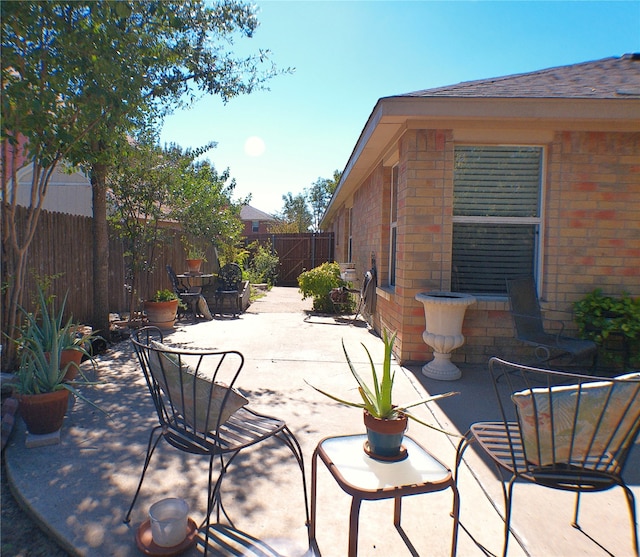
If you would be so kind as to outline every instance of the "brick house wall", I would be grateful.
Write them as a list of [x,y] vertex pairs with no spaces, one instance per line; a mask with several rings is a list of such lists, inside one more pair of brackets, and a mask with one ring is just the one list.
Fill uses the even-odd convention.
[[[548,141],[533,141],[545,147],[545,160],[543,224],[544,238],[541,283],[541,303],[547,317],[563,319],[568,332],[572,330],[571,309],[573,303],[597,287],[602,287],[605,294],[619,294],[623,291],[640,296],[640,132],[603,132],[546,130],[533,137],[549,137]],[[384,328],[397,331],[396,356],[404,363],[425,362],[431,358],[431,350],[422,340],[425,323],[422,305],[414,299],[415,293],[430,290],[455,290],[451,284],[453,176],[453,164],[456,129],[409,129],[396,141],[397,158],[376,165],[353,194],[353,259],[358,265],[357,272],[361,276],[374,255],[378,272],[377,307],[371,323],[378,330]],[[513,339],[514,333],[506,297],[478,297],[478,302],[467,309],[463,330],[467,342],[452,355],[453,362],[484,363],[493,355],[517,358],[531,357],[531,350]],[[389,222],[391,167],[397,163],[399,171],[398,202],[398,240],[395,288],[388,288],[389,254]],[[348,211],[345,205],[339,212],[343,219]]]

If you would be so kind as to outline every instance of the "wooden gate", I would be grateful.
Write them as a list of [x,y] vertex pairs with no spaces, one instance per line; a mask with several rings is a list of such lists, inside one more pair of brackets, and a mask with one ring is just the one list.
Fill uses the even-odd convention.
[[263,244],[270,242],[273,249],[279,258],[280,263],[277,286],[298,286],[297,277],[303,272],[311,269],[325,262],[331,262],[334,258],[334,252],[333,233],[303,233],[299,234],[270,234],[252,235],[246,240],[250,242],[257,241]]

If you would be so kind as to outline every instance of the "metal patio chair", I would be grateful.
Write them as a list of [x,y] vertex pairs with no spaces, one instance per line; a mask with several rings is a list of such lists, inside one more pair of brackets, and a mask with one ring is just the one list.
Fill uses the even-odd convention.
[[598,347],[596,343],[590,340],[579,339],[563,335],[564,324],[557,321],[559,329],[557,333],[545,331],[542,314],[537,294],[535,281],[532,276],[524,276],[506,280],[511,312],[518,340],[535,347],[535,354],[538,362],[548,362],[568,355],[571,363],[580,361],[592,357],[592,367],[595,368]]
[[[242,450],[275,437],[290,449],[301,471],[307,524],[309,524],[309,510],[302,450],[297,440],[284,421],[255,412],[248,407],[248,400],[233,388],[245,362],[243,356],[239,351],[218,351],[177,349],[163,344],[162,332],[157,327],[144,327],[132,334],[132,343],[153,400],[159,423],[151,430],[141,476],[133,499],[125,517],[125,524],[129,521],[153,454],[161,438],[179,451],[209,457],[207,512],[198,530],[205,528],[205,556],[209,545],[212,514],[215,509],[216,523],[223,516],[233,528],[233,523],[222,503],[222,482],[235,458]],[[217,461],[219,469],[217,479],[213,480]]]
[[[188,287],[179,280],[174,270],[170,265],[166,265],[166,269],[174,292],[184,304],[189,307],[193,317],[194,322],[197,320],[198,304],[201,294],[201,287]],[[181,310],[179,308],[178,312],[180,317]]]
[[498,421],[474,423],[461,441],[457,450],[455,470],[456,482],[464,451],[474,443],[480,452],[488,455],[496,466],[501,479],[505,504],[505,523],[503,553],[506,557],[509,536],[513,488],[516,481],[521,480],[555,489],[576,492],[576,500],[572,525],[578,529],[580,494],[604,491],[617,486],[622,487],[627,500],[632,530],[633,548],[638,556],[638,537],[634,495],[622,476],[631,449],[640,431],[640,371],[615,378],[604,378],[526,366],[492,358],[488,364],[502,419]]
[[231,309],[235,318],[240,312],[240,292],[242,281],[242,270],[238,264],[234,263],[228,263],[223,266],[218,274],[218,282],[215,294],[215,313],[223,314],[225,299],[229,299],[231,304]]

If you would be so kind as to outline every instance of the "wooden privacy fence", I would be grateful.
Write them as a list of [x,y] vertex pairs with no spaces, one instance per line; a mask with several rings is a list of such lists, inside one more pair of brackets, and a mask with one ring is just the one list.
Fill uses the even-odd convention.
[[[47,292],[56,295],[60,301],[68,289],[67,311],[76,321],[91,322],[93,303],[93,261],[92,218],[53,212],[42,211],[34,237],[28,252],[27,271],[23,304],[28,309],[32,309],[38,280],[44,278],[58,275]],[[109,254],[109,307],[112,312],[129,312],[129,303],[127,269],[124,243],[110,235]],[[185,252],[180,241],[180,232],[176,230],[175,239],[164,244],[159,251],[155,271],[149,275],[149,281],[142,277],[138,297],[144,299],[148,293],[171,287],[165,268],[168,263],[179,273],[186,271],[185,262]],[[203,272],[217,271],[217,257],[213,248],[207,254],[207,261],[203,266]],[[26,225],[26,208],[18,206],[16,217],[18,227],[24,229]],[[8,284],[12,278],[6,275],[6,267],[2,265],[2,284]]]
[[331,262],[334,258],[334,252],[333,233],[302,233],[298,234],[263,234],[250,236],[246,241],[250,242],[257,241],[263,245],[270,242],[273,249],[278,256],[280,264],[277,285],[282,286],[298,286],[297,277],[303,272],[311,269],[325,262]]
[[[91,322],[93,303],[93,261],[92,218],[54,212],[42,211],[27,257],[27,272],[23,304],[28,310],[33,308],[38,279],[59,275],[52,283],[47,293],[57,296],[60,301],[68,289],[67,311],[78,322]],[[252,236],[248,241],[270,242],[280,260],[278,286],[297,286],[297,277],[301,273],[328,261],[334,261],[333,233],[307,233],[303,234],[271,234]],[[180,240],[180,231],[176,229],[174,239],[165,243],[159,251],[154,272],[147,278],[142,276],[137,298],[144,299],[159,289],[171,288],[165,268],[168,263],[178,273],[186,271],[185,264],[186,255]],[[128,282],[124,243],[111,235],[109,250],[109,307],[112,312],[123,313],[129,310]],[[217,272],[217,255],[213,247],[206,254],[207,259],[202,268],[203,273]],[[16,211],[17,227],[25,228],[27,209],[19,206]],[[7,276],[4,264],[1,279],[3,284],[10,283],[12,277]]]

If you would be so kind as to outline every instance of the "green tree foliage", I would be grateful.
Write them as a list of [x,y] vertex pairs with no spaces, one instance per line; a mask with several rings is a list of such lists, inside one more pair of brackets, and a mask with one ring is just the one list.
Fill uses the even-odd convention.
[[278,222],[274,225],[270,226],[270,231],[284,232],[278,229],[280,224],[284,224],[287,229],[286,231],[290,233],[302,233],[309,232],[312,225],[313,219],[308,207],[305,195],[301,193],[294,196],[290,192],[282,196],[283,202],[283,208],[280,214],[275,215]]
[[[234,38],[252,36],[258,24],[254,7],[235,0],[223,0],[212,3],[201,0],[142,0],[130,1],[86,0],[82,1],[0,2],[2,25],[2,141],[34,162],[30,227],[21,238],[11,227],[11,205],[3,214],[3,244],[8,246],[3,267],[14,279],[7,289],[3,330],[14,328],[24,280],[26,256],[51,173],[63,158],[89,170],[93,191],[94,233],[94,325],[104,329],[108,324],[108,253],[106,187],[107,170],[117,159],[128,134],[146,125],[153,126],[177,106],[188,105],[204,94],[218,95],[225,101],[264,87],[265,82],[278,73],[268,61],[268,51],[261,51],[246,57],[233,56]],[[12,201],[9,184],[14,176],[3,166],[3,196]],[[23,150],[20,134],[28,141]]]
[[[222,250],[226,244],[236,245],[240,240],[243,229],[240,212],[242,205],[248,203],[247,199],[234,201],[232,198],[236,183],[230,176],[229,168],[219,174],[210,162],[191,162],[191,152],[187,151],[184,154],[184,167],[171,188],[172,207],[171,218],[181,223],[184,232],[195,239],[196,245],[204,248],[212,244]],[[172,149],[180,151],[179,147],[172,145]]]
[[308,203],[311,208],[311,212],[313,221],[312,227],[314,231],[320,231],[320,222],[328,206],[340,180],[342,174],[339,170],[335,170],[333,177],[329,179],[319,177],[305,193]]
[[262,245],[257,242],[253,242],[247,248],[249,252],[249,267],[247,273],[248,278],[252,284],[257,284],[266,283],[270,287],[276,284],[278,275],[279,258],[272,246],[270,242]]
[[199,149],[183,149],[174,144],[162,149],[150,139],[141,137],[139,141],[133,142],[123,150],[117,164],[112,166],[107,178],[109,188],[110,218],[113,229],[126,243],[130,274],[129,278],[131,290],[130,310],[134,311],[138,292],[145,300],[150,294],[148,284],[140,284],[140,279],[155,271],[157,251],[161,244],[175,237],[176,232],[166,227],[166,222],[176,222],[182,224],[182,231],[201,243],[202,247],[213,244],[221,248],[227,243],[236,244],[240,239],[242,224],[239,215],[241,203],[232,199],[235,182],[229,179],[229,170],[219,175],[209,162],[198,162],[193,160],[215,145],[211,143]]
[[341,171],[335,170],[332,178],[328,179],[319,177],[309,188],[294,196],[290,192],[283,196],[283,210],[276,215],[277,222],[269,225],[269,233],[291,233],[320,232],[320,222],[329,204],[341,177]]

